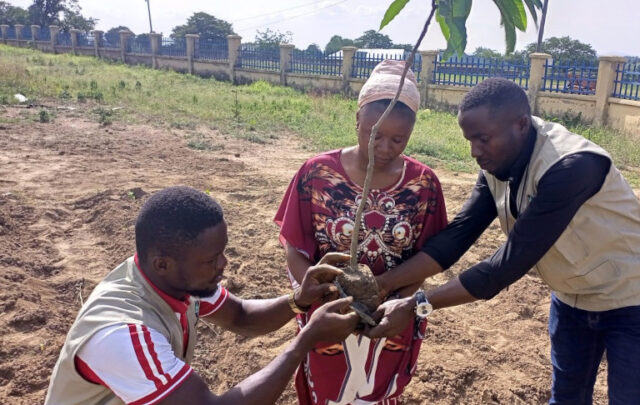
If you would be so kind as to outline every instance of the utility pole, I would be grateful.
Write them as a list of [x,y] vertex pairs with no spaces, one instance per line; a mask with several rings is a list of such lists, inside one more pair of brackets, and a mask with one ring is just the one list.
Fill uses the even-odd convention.
[[150,30],[150,33],[152,33],[154,32],[152,27],[152,23],[150,9],[150,0],[145,0],[147,4],[148,10],[148,14]]
[[536,47],[536,52],[541,52],[541,46],[543,38],[544,33],[544,29],[546,18],[548,3],[549,0],[544,0],[542,11],[541,21],[538,34],[537,46]]

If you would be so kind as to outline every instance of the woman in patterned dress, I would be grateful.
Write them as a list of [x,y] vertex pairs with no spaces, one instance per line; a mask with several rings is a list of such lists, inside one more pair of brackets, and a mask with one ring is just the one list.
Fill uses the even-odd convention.
[[[295,289],[308,268],[329,252],[349,252],[357,206],[361,199],[368,158],[367,146],[371,130],[395,94],[405,62],[386,60],[377,66],[360,92],[356,117],[357,145],[320,154],[306,161],[292,180],[274,219],[281,228],[280,239],[286,250],[289,275]],[[419,95],[413,73],[409,70],[399,101],[379,129],[375,142],[375,162],[373,178],[359,235],[358,260],[370,267],[375,276],[396,266],[419,250],[425,240],[446,226],[447,221],[443,196],[438,179],[429,167],[403,154],[413,128],[419,103]],[[373,340],[361,335],[352,335],[340,344],[320,344],[311,351],[296,375],[296,388],[300,404],[395,404],[414,373],[419,350],[427,322],[415,322],[394,338]],[[300,328],[304,326],[315,308],[297,317]],[[420,285],[413,285],[399,292],[411,295]]]

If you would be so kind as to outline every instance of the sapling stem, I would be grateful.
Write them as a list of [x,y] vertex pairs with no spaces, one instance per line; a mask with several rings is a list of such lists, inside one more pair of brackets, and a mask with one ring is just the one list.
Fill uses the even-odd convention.
[[361,199],[356,212],[350,248],[350,266],[353,271],[358,271],[358,255],[359,233],[362,220],[362,215],[367,202],[370,189],[375,161],[374,154],[374,145],[378,130],[382,123],[389,115],[397,102],[401,93],[408,70],[412,66],[415,54],[425,35],[437,8],[437,0],[432,0],[432,8],[421,33],[407,60],[406,60],[404,69],[400,79],[399,87],[394,97],[390,103],[376,123],[372,128],[371,134],[368,143],[368,161]]

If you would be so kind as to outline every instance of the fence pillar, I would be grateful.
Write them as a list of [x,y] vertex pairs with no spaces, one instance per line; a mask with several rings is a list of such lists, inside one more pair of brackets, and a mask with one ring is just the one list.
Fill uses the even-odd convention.
[[439,53],[437,50],[428,50],[426,51],[419,51],[421,58],[422,62],[421,69],[421,81],[419,90],[421,94],[421,107],[425,107],[429,105],[428,103],[429,91],[428,87],[432,80],[433,73],[435,68],[435,64],[437,57]]
[[126,63],[127,43],[128,37],[133,34],[130,31],[126,30],[120,30],[119,33],[120,38],[121,58],[123,63]]
[[287,84],[287,74],[291,69],[290,63],[291,61],[291,55],[296,45],[290,44],[279,44],[280,56],[280,81],[281,85],[286,86]]
[[70,33],[70,37],[71,41],[72,51],[74,55],[77,55],[78,39],[78,35],[81,31],[78,29],[71,29],[69,31]]
[[20,24],[15,24],[14,27],[15,27],[16,35],[16,40],[18,41],[22,40],[22,35],[24,27],[24,25]]
[[38,39],[39,29],[40,31],[40,25],[31,25],[31,32],[32,36],[31,40],[35,43]]
[[196,42],[199,38],[199,34],[185,34],[186,44],[186,50],[188,65],[188,73],[193,74],[194,69],[194,65],[193,61],[194,59],[196,46]]
[[100,47],[101,49],[103,35],[103,31],[99,30],[94,30],[90,32],[93,36],[94,40],[94,46],[95,56],[96,58],[100,58]]
[[599,59],[599,63],[596,86],[595,92],[596,102],[594,120],[594,125],[603,125],[606,123],[609,103],[608,102],[609,97],[613,94],[616,76],[616,71],[618,64],[627,62],[624,57],[610,56],[601,56]]
[[232,83],[236,83],[236,68],[239,64],[239,52],[241,45],[241,41],[242,37],[237,35],[227,35],[228,47],[228,52],[229,72],[229,76]]
[[545,65],[552,56],[546,53],[533,53],[529,55],[530,61],[530,66],[528,88],[527,93],[531,110],[533,114],[537,114],[537,97],[540,90],[542,88],[545,69]]
[[150,36],[150,40],[152,59],[152,68],[155,68],[154,69],[158,67],[157,58],[157,54],[158,56],[161,44],[162,33],[150,33],[149,36]]
[[357,49],[356,47],[350,46],[346,46],[341,48],[343,55],[343,63],[342,67],[343,81],[343,91],[348,94],[350,91],[350,87],[349,83],[351,78],[353,62],[353,57]]
[[55,55],[57,53],[56,49],[57,45],[57,40],[59,33],[60,30],[59,26],[54,25],[50,25],[49,27],[50,35],[50,41],[52,49],[52,51]]
[[9,25],[3,24],[1,26],[0,24],[0,29],[2,40],[2,41],[5,45],[7,42]]

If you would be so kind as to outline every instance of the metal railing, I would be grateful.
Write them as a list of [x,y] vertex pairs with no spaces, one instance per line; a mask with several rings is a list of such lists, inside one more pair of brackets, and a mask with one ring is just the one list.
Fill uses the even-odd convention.
[[[387,54],[381,53],[372,54],[367,52],[364,50],[354,52],[353,61],[351,72],[351,77],[358,78],[368,78],[377,64],[386,59],[397,60],[405,60],[409,57],[410,52],[406,51],[402,53]],[[420,72],[421,74],[422,62],[421,55],[416,53],[411,69],[414,73],[417,81],[421,81]]]
[[45,27],[41,27],[38,32],[37,35],[37,40],[40,41],[50,41],[51,39],[50,29]]
[[57,36],[57,45],[65,47],[72,47],[71,34],[67,32],[62,31],[64,32],[59,32]]
[[7,31],[7,39],[17,39],[16,32],[15,26],[10,26]]
[[225,39],[200,39],[194,42],[196,44],[194,57],[198,59],[212,60],[227,61],[229,56],[228,47],[228,41]]
[[168,56],[181,57],[186,57],[186,38],[161,38],[161,45],[159,51],[160,55]]
[[280,53],[279,48],[263,48],[250,45],[241,45],[238,54],[238,60],[237,64],[239,67],[246,68],[258,69],[276,71],[280,70]]
[[143,35],[135,36],[131,35],[127,37],[126,52],[130,53],[147,54],[151,54],[151,44],[150,39],[148,35]]
[[121,46],[119,34],[117,36],[115,35],[104,35],[103,37],[101,46],[107,48],[120,48]]
[[32,40],[33,38],[33,37],[30,25],[25,25],[22,29],[21,35],[21,39],[24,40]]
[[365,51],[357,50],[353,56],[352,62],[351,77],[356,78],[368,78],[375,66],[385,59],[402,60],[402,56],[395,54],[371,54]]
[[597,82],[598,68],[597,64],[590,64],[581,62],[565,61],[558,61],[546,60],[545,67],[541,90],[546,91],[572,94],[595,95],[596,83]]
[[95,40],[94,36],[89,34],[85,32],[81,32],[77,33],[77,46],[82,47],[93,47],[94,45]]
[[343,60],[342,56],[334,54],[329,54],[321,52],[316,52],[294,49],[292,52],[291,57],[290,72],[322,75],[341,76]]
[[459,57],[455,56],[443,62],[439,54],[434,61],[434,66],[432,84],[449,85],[471,87],[490,77],[502,77],[513,81],[524,89],[528,89],[530,66],[528,62],[516,63],[493,59],[468,56]]
[[614,81],[614,89],[613,96],[620,98],[634,100],[640,100],[640,62],[630,63],[618,64],[616,71],[616,77]]
[[[416,80],[419,82],[423,79],[421,78],[422,60],[422,56],[418,53],[416,53],[414,57],[413,65],[412,66],[412,70],[416,76]],[[405,58],[409,58],[409,53],[405,53]]]

